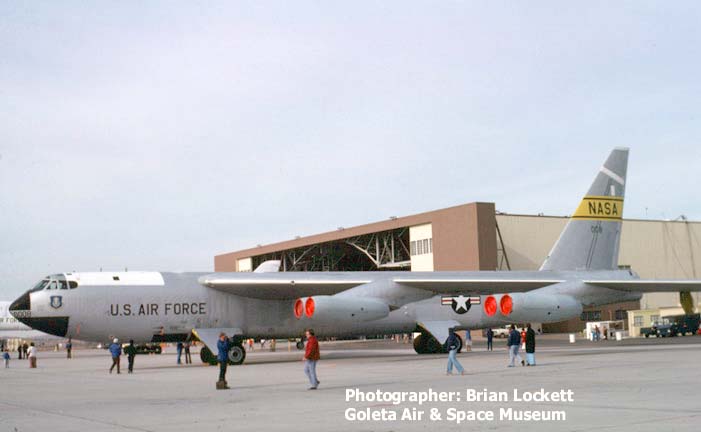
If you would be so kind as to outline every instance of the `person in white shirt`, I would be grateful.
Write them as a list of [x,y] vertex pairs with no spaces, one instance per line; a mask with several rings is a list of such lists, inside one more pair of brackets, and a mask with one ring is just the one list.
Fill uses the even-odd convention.
[[36,368],[37,361],[36,354],[36,348],[34,343],[32,342],[27,352],[30,363],[30,368]]

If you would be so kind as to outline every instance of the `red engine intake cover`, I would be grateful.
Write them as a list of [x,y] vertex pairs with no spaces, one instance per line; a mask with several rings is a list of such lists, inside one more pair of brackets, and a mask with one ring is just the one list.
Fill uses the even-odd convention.
[[503,315],[508,315],[512,312],[513,308],[513,301],[511,297],[508,294],[503,296],[502,297],[500,301],[500,310]]
[[497,308],[497,302],[494,296],[488,296],[485,301],[484,305],[484,309],[485,313],[489,316],[492,316],[496,314]]
[[301,318],[304,312],[304,303],[302,299],[298,299],[295,301],[294,308],[294,314],[297,319]]
[[312,297],[309,297],[306,301],[305,306],[305,310],[306,316],[310,318],[313,316],[315,309],[315,303]]

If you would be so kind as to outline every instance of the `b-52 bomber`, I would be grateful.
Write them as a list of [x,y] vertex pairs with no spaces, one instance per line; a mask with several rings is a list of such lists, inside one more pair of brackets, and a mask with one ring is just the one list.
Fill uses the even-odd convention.
[[701,291],[701,280],[642,280],[631,270],[617,267],[629,149],[616,147],[610,154],[538,271],[374,272],[278,272],[279,262],[266,262],[253,272],[233,273],[102,272],[57,274],[46,277],[15,301],[10,308],[15,317],[32,328],[58,336],[105,343],[114,337],[142,343],[199,339],[209,348],[201,351],[203,361],[212,362],[218,334],[222,331],[234,339],[235,344],[229,355],[230,364],[241,364],[246,357],[241,343],[244,338],[297,338],[310,326],[322,337],[392,334],[420,331],[421,335],[413,340],[417,353],[434,352],[447,338],[449,329],[474,329],[526,322],[552,323],[579,316],[584,306],[639,300],[644,292],[682,292],[682,299],[690,299],[689,291]]

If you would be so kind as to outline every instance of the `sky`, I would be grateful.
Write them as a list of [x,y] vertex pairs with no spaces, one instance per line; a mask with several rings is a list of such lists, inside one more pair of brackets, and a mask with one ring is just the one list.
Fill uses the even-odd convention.
[[123,270],[212,271],[214,255],[301,236],[477,201],[495,202],[498,210],[510,213],[571,215],[612,147],[631,147],[624,217],[632,218],[701,220],[698,186],[701,182],[701,5],[692,1],[483,2],[197,1],[6,1],[0,5],[0,300],[13,300],[46,274],[73,271]]

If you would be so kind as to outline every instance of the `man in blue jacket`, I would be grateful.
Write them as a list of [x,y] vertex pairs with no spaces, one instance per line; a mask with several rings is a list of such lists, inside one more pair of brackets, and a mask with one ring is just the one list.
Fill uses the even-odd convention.
[[525,363],[518,353],[521,339],[520,333],[516,330],[515,325],[512,324],[511,326],[507,344],[509,349],[509,353],[510,363],[507,367],[514,367],[514,361],[517,359],[523,366]]
[[453,365],[459,371],[461,375],[464,375],[465,373],[464,369],[456,357],[457,351],[460,346],[460,343],[456,334],[455,333],[453,328],[449,328],[449,336],[445,343],[445,347],[449,352],[447,368],[446,375],[452,375]]
[[120,358],[122,351],[121,345],[118,342],[120,341],[116,338],[115,338],[109,348],[112,358],[112,365],[109,370],[110,374],[111,374],[115,366],[117,367],[117,374],[120,374]]
[[220,367],[219,380],[216,384],[216,389],[229,389],[228,384],[225,378],[228,362],[228,355],[231,345],[225,333],[221,332],[217,344],[218,353],[217,357]]

